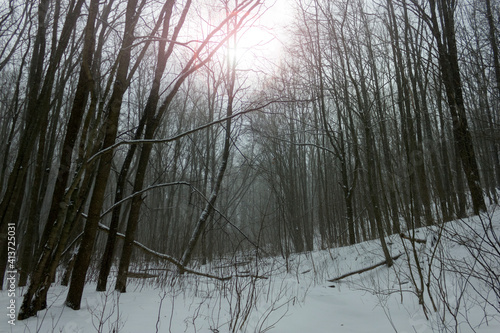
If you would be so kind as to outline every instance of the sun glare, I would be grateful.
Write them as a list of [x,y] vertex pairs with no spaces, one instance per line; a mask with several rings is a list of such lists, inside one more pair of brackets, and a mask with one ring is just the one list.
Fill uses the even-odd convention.
[[254,24],[245,28],[238,32],[234,41],[229,43],[228,52],[229,59],[234,59],[238,65],[249,65],[256,62],[260,62],[266,60],[271,60],[279,55],[280,46],[277,38],[274,34],[271,28],[254,23]]
[[238,31],[234,45],[229,46],[229,56],[234,58],[240,67],[254,68],[259,66],[259,64],[270,63],[276,63],[281,56],[282,44],[285,38],[285,28],[290,19],[290,7],[286,0],[277,0],[273,2],[266,2],[269,4],[258,13],[257,13]]
[[[276,63],[281,54],[284,19],[286,18],[282,6],[277,5],[280,3],[273,3],[266,7],[262,6],[255,12],[251,11],[245,18],[245,23],[218,49],[216,58],[234,62],[240,70],[262,70],[271,63]],[[198,12],[198,19],[190,22],[190,35],[199,37],[187,39],[202,41],[206,39],[213,30],[223,21],[227,14],[226,9],[220,6],[206,6]],[[202,54],[208,54],[214,50],[224,39],[231,27],[222,29],[212,37],[210,42]],[[244,14],[239,12],[237,19],[241,20]],[[200,22],[200,17],[208,18]]]

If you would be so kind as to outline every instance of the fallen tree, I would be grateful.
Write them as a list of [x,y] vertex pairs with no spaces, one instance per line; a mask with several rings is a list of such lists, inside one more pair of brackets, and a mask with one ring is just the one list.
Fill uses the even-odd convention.
[[406,239],[410,241],[422,244],[425,244],[426,242],[426,240],[425,239],[421,239],[415,238],[408,236],[403,233],[400,233],[400,237],[404,239]]
[[[342,275],[332,279],[326,280],[329,282],[335,282],[350,276],[363,273],[374,269],[380,266],[386,265],[387,264],[387,260],[385,260],[371,266],[367,267],[351,272]],[[396,260],[404,254],[402,253],[399,254],[391,258],[394,262]]]

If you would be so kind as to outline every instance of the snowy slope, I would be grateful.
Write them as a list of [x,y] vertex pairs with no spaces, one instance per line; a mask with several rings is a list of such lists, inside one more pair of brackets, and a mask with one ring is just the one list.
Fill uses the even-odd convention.
[[[384,266],[334,282],[328,280],[384,260],[378,241],[369,241],[353,246],[296,255],[286,259],[280,258],[256,259],[239,266],[214,263],[209,267],[199,267],[220,275],[232,274],[264,276],[268,279],[242,277],[223,282],[190,275],[179,278],[161,276],[153,279],[132,279],[126,294],[95,292],[95,284],[91,283],[86,287],[81,311],[74,311],[63,306],[67,288],[59,286],[51,287],[49,309],[39,313],[38,317],[16,322],[15,326],[9,325],[5,315],[0,324],[0,332],[112,332],[118,328],[118,332],[271,332],[276,333],[321,332],[500,332],[500,305],[496,285],[500,268],[500,232],[500,209],[487,215],[445,224],[444,228],[437,227],[420,229],[412,237],[427,242],[414,244],[424,280],[423,305],[419,304],[418,293],[421,284],[411,242],[394,235],[388,238],[393,255],[404,253],[390,269]],[[8,304],[9,299],[6,291],[0,291],[0,304]],[[16,305],[21,303],[23,290],[18,287]],[[474,251],[476,245],[481,245],[481,252]],[[429,281],[430,293],[425,286]],[[488,230],[486,239],[484,229]]]

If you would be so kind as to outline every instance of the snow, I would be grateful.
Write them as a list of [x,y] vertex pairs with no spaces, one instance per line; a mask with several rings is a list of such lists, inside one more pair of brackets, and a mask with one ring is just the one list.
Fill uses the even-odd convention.
[[[500,332],[500,300],[491,287],[474,277],[475,273],[482,272],[480,265],[473,265],[479,253],[466,248],[475,240],[480,240],[488,221],[492,221],[495,234],[490,229],[490,235],[500,248],[500,211],[490,211],[491,219],[475,217],[446,224],[439,243],[440,227],[417,229],[415,238],[428,240],[423,244],[416,244],[416,251],[427,282],[431,266],[431,294],[438,309],[434,311],[426,288],[423,297],[429,319],[428,320],[416,295],[420,282],[412,252],[405,253],[405,248],[411,251],[411,242],[394,235],[387,238],[392,255],[403,254],[390,269],[384,266],[334,282],[327,280],[374,264],[384,259],[379,241],[375,240],[345,247],[293,255],[288,258],[254,258],[251,264],[238,266],[220,262],[197,268],[218,275],[242,273],[268,277],[268,279],[241,277],[226,281],[219,281],[200,276],[186,275],[177,278],[173,272],[156,278],[144,279],[131,278],[127,293],[120,294],[112,291],[113,283],[109,283],[110,291],[103,293],[95,292],[95,283],[91,282],[85,288],[81,309],[76,311],[64,306],[67,288],[56,284],[49,290],[49,307],[36,316],[9,326],[6,316],[0,321],[0,332],[121,332],[125,333],[150,332],[267,332],[275,333],[380,332],[420,333],[433,332],[474,332],[485,333]],[[500,256],[484,256],[490,268],[498,274],[500,270]],[[5,290],[0,292],[0,304],[9,304],[10,298]],[[24,289],[16,288],[16,306],[20,306]],[[465,267],[473,267],[468,275]]]

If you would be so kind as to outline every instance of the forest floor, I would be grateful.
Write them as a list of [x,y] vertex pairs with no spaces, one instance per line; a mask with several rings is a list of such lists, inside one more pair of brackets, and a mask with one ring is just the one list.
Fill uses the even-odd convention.
[[[51,288],[48,309],[27,320],[15,322],[15,326],[8,324],[8,316],[4,315],[0,322],[0,332],[131,332],[269,332],[273,333],[414,332],[500,332],[500,305],[498,279],[500,270],[500,233],[500,209],[492,209],[486,215],[417,230],[414,235],[406,235],[422,241],[413,243],[395,234],[387,238],[392,255],[403,254],[390,268],[383,266],[333,282],[327,280],[376,264],[384,259],[379,242],[375,240],[350,246],[294,255],[287,258],[256,258],[240,256],[197,268],[215,274],[241,276],[224,282],[193,275],[178,276],[162,271],[147,271],[160,276],[147,278],[139,277],[131,278],[127,293],[119,294],[113,291],[102,293],[95,292],[95,283],[90,282],[86,287],[81,310],[75,311],[64,306],[67,288],[56,284]],[[9,298],[6,290],[0,292],[0,302],[5,313]],[[23,288],[16,288],[16,304],[21,305]],[[418,296],[422,287],[420,275],[424,286],[420,304]],[[419,266],[413,259],[419,257]]]

